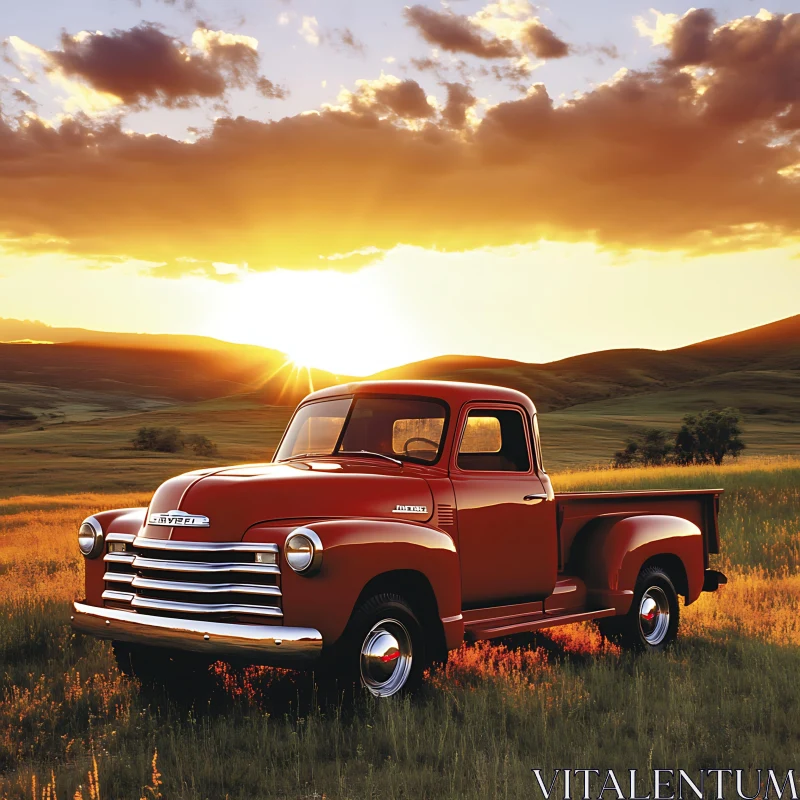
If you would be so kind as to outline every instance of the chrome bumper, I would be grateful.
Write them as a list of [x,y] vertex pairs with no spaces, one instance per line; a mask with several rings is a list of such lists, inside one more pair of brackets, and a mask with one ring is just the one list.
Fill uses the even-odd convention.
[[247,657],[262,663],[277,666],[301,666],[313,663],[321,655],[323,643],[321,634],[317,629],[266,625],[235,624],[163,617],[124,610],[102,608],[74,601],[71,622],[73,630],[101,638],[160,647],[192,651],[217,656]]

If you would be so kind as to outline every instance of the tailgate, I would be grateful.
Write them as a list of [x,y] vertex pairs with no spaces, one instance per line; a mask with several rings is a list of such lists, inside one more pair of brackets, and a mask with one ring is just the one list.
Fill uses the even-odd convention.
[[568,560],[572,543],[579,530],[592,519],[603,516],[614,516],[621,517],[645,514],[671,515],[689,520],[701,529],[703,537],[705,567],[709,568],[709,554],[719,552],[718,512],[721,489],[703,490],[660,490],[556,493],[559,549],[559,571],[563,569]]

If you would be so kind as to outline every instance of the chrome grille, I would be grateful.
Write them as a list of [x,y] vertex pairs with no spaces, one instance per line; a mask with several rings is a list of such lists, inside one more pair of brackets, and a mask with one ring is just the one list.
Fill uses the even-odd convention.
[[[283,617],[277,545],[270,543],[210,543],[149,539],[128,534],[110,533],[106,538],[109,551],[104,556],[105,567],[103,600],[106,606],[139,610],[147,613],[168,616],[192,616],[217,620],[236,620],[262,623]],[[256,553],[262,554],[261,559],[275,563],[256,562]],[[124,550],[112,551],[123,546]]]

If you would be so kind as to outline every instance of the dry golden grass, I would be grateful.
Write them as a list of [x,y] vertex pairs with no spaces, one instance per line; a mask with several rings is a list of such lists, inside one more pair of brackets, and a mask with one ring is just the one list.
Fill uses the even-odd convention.
[[792,459],[709,468],[588,472],[555,476],[558,489],[723,485],[721,564],[730,572],[730,585],[683,610],[680,644],[667,656],[634,658],[605,643],[590,623],[500,642],[464,646],[452,655],[447,665],[430,675],[421,698],[377,704],[365,698],[352,707],[318,702],[307,679],[288,670],[214,668],[215,692],[190,699],[147,694],[117,671],[107,644],[71,634],[67,625],[69,601],[82,594],[82,562],[75,544],[77,525],[86,515],[104,508],[146,504],[144,494],[32,496],[0,500],[0,797],[17,800],[74,799],[313,797],[470,798],[532,796],[531,767],[696,768],[720,766],[789,768],[796,754],[800,625],[800,554],[800,461]]

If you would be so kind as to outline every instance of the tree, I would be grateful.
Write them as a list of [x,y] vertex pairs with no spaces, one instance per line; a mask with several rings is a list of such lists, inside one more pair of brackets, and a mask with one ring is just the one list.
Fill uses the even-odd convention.
[[658,429],[652,428],[643,431],[628,439],[624,449],[615,453],[613,467],[625,467],[640,464],[644,466],[655,466],[664,464],[668,459],[674,446],[669,442],[669,434],[665,431]]
[[725,408],[721,410],[708,409],[696,415],[688,415],[683,418],[683,424],[675,437],[675,460],[682,464],[701,463],[713,463],[720,466],[726,454],[736,458],[746,446],[740,439],[741,431],[740,425],[741,419],[739,411],[733,408]]

